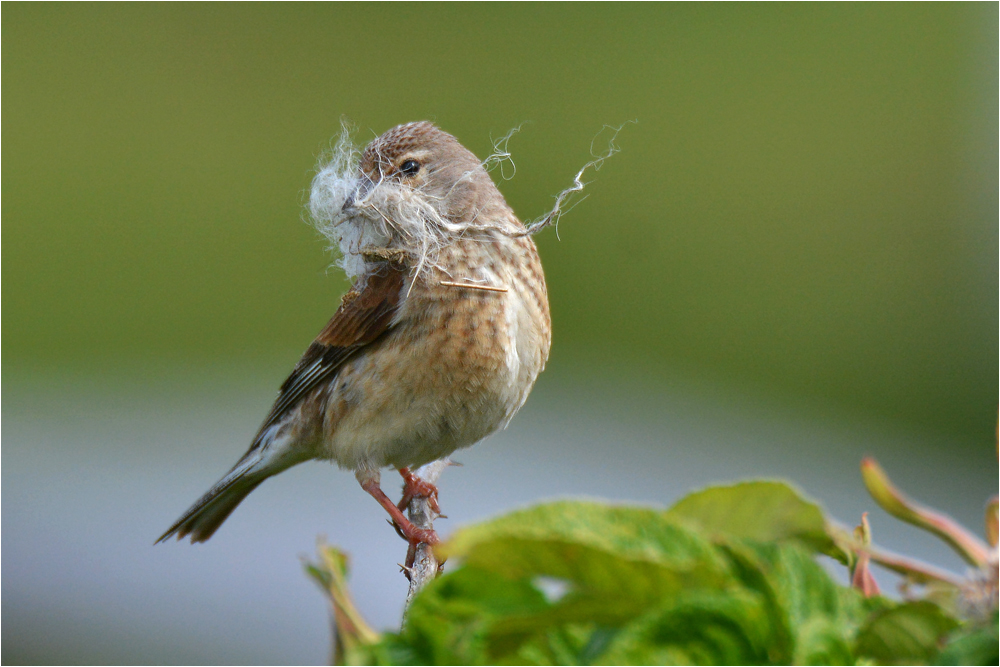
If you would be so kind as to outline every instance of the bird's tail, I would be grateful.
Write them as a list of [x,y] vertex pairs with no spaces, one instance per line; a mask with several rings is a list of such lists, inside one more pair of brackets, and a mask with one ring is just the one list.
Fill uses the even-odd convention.
[[162,542],[175,535],[179,540],[189,535],[192,543],[208,540],[248,494],[269,477],[307,459],[307,455],[286,446],[285,442],[272,442],[273,435],[265,432],[265,437],[259,439],[232,469],[182,515],[156,542]]
[[251,477],[238,467],[225,476],[185,512],[156,542],[162,542],[175,535],[180,539],[190,535],[191,543],[207,541],[248,494],[256,488],[266,477],[257,476]]

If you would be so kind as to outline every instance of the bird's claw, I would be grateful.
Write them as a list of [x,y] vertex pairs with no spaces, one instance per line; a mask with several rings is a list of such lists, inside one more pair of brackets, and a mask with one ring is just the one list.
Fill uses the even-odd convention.
[[418,498],[423,498],[427,499],[430,508],[436,516],[442,516],[438,500],[438,490],[436,486],[422,479],[411,472],[408,468],[405,467],[398,470],[404,481],[403,494],[402,498],[397,506],[400,511],[405,511],[413,499]]

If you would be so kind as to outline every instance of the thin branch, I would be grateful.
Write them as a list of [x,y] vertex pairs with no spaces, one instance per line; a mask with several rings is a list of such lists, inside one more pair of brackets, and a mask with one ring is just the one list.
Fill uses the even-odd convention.
[[[408,570],[409,586],[403,613],[403,624],[405,627],[408,611],[413,599],[421,589],[432,581],[439,575],[443,562],[439,562],[431,546],[425,543],[419,543],[416,548],[412,567]],[[408,507],[408,517],[412,524],[420,529],[433,530],[433,521],[437,516],[432,509],[429,498],[414,497]],[[446,458],[421,466],[413,474],[426,482],[435,486],[442,471],[452,463]]]
[[899,519],[932,533],[942,539],[970,564],[976,566],[981,566],[988,562],[990,550],[985,543],[950,517],[924,506],[909,498],[895,487],[879,464],[871,457],[865,457],[862,462],[861,471],[863,480],[870,494],[882,509]]
[[932,582],[938,582],[958,587],[962,586],[963,580],[960,576],[921,561],[897,554],[886,550],[869,545],[856,548],[860,554],[867,554],[873,562],[896,573],[908,578],[916,583],[925,585]]

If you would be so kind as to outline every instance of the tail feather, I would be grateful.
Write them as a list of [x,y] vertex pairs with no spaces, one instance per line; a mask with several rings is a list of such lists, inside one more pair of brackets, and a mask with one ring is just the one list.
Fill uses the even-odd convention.
[[190,535],[192,543],[203,542],[209,539],[242,501],[252,491],[262,482],[264,478],[248,479],[242,476],[227,475],[184,513],[156,542],[162,542],[175,535],[180,540]]
[[260,433],[254,444],[233,468],[181,516],[155,543],[160,543],[175,535],[179,540],[189,535],[192,543],[203,542],[209,539],[249,493],[269,477],[310,458],[312,453],[309,449],[298,448],[284,436],[279,436],[279,425]]

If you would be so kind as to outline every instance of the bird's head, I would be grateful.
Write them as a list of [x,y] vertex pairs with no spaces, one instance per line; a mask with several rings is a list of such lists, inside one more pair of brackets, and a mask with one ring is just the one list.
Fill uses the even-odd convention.
[[478,159],[451,135],[423,120],[394,127],[375,139],[361,153],[354,149],[346,132],[342,133],[331,160],[321,167],[313,182],[310,200],[310,211],[320,230],[339,248],[342,255],[341,265],[350,276],[362,275],[366,268],[361,252],[367,246],[403,250],[417,265],[431,267],[440,249],[457,239],[492,230],[513,230],[520,225]]

